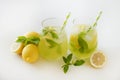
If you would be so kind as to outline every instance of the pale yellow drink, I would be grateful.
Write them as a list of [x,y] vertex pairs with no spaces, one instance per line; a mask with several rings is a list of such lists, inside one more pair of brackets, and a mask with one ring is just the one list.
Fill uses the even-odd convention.
[[74,31],[71,32],[70,39],[70,43],[69,41],[70,46],[69,46],[71,51],[77,58],[84,59],[89,58],[93,52],[97,47],[97,33],[95,29],[91,29],[90,31],[87,30],[91,27],[87,25],[83,25],[77,24],[79,25],[75,25],[72,30]]
[[[49,60],[56,60],[60,58],[65,55],[66,55],[68,48],[67,36],[64,30],[61,32],[60,29],[61,31],[60,27],[48,26],[47,26],[43,28],[43,32],[41,33],[42,35],[40,39],[40,42],[38,46],[40,55],[42,58]],[[53,37],[53,34],[50,32],[54,32],[57,36],[54,35]],[[48,31],[49,32],[45,34],[44,30]]]

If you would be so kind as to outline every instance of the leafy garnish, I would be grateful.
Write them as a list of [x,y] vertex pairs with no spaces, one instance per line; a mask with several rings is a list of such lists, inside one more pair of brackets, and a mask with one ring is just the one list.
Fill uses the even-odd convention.
[[31,38],[27,38],[25,45],[29,44],[33,44],[38,45],[40,40],[38,37],[29,37]]
[[[49,33],[50,35],[51,33],[52,38],[57,39],[59,38],[57,33],[54,27],[48,26],[49,27],[45,27],[43,30],[43,34],[46,35]],[[58,45],[58,43],[51,39],[46,38],[46,41],[51,45],[47,47],[51,48],[54,47],[57,45]]]
[[85,63],[85,61],[83,60],[76,60],[76,63],[75,61],[74,66],[79,66]]
[[64,73],[68,73],[66,72],[70,69],[69,68],[70,65],[79,66],[85,63],[85,61],[83,60],[76,60],[74,63],[72,60],[72,54],[70,54],[66,57],[63,56],[63,60],[65,64],[62,66]]
[[56,31],[53,27],[49,26],[47,28],[46,26],[43,30],[43,34],[46,35],[49,33],[51,34],[53,38],[58,39],[58,35]]
[[31,37],[27,38],[24,36],[19,36],[16,41],[16,42],[23,43],[24,43],[25,47],[27,44],[33,44],[38,45],[40,41],[40,38],[36,37]]
[[52,48],[56,46],[57,44],[58,46],[58,43],[50,39],[46,38],[46,41],[50,44],[49,48]]
[[70,54],[65,58],[63,55],[63,59],[64,63],[69,64],[70,64],[70,62],[72,58],[72,54]]
[[64,73],[66,73],[68,71],[69,67],[69,65],[71,65],[72,54],[70,54],[66,57],[63,56],[63,60],[65,64],[62,66]]
[[65,74],[66,72],[67,74],[68,68],[69,70],[69,65],[64,65],[63,69]]
[[87,31],[88,32],[93,29],[97,26],[97,23],[100,18],[102,14],[102,11],[100,11],[98,16],[97,16],[95,21],[92,26],[91,25]]
[[65,20],[61,28],[61,33],[62,31],[65,27],[69,18],[71,14],[69,11],[68,15],[67,15]]
[[66,63],[69,61],[66,60],[68,59],[63,56],[63,60],[65,64]]
[[51,31],[50,34],[51,32],[52,37],[58,39],[58,34],[55,32]]
[[78,42],[80,46],[79,52],[80,51],[81,53],[85,53],[88,49],[88,45],[86,41],[82,38],[80,34],[78,36]]
[[70,62],[72,58],[72,54],[69,54],[67,57],[67,63],[71,63]]
[[24,43],[25,42],[27,38],[24,36],[19,36],[16,41],[17,42]]

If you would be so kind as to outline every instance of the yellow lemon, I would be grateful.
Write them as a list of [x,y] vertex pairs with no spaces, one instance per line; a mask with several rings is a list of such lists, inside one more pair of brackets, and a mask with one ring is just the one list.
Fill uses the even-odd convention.
[[14,52],[20,55],[21,55],[22,51],[24,47],[23,43],[19,43],[15,42],[12,44],[12,49],[11,47],[12,52]]
[[24,60],[29,63],[33,63],[37,61],[39,57],[38,47],[36,45],[32,44],[29,44],[25,46],[22,52],[22,56],[23,60]]
[[40,35],[40,34],[36,32],[32,31],[34,32],[29,32],[25,34],[26,39],[27,38],[32,37],[38,37],[39,39]]
[[90,58],[90,61],[91,65],[95,68],[102,68],[104,65],[106,61],[106,58],[102,51],[97,51],[95,52],[94,52]]

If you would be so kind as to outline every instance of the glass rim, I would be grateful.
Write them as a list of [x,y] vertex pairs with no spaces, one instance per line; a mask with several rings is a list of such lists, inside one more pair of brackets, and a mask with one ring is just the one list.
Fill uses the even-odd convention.
[[[51,18],[47,18],[41,21],[41,22],[42,27],[47,27],[45,25],[46,23],[50,25],[51,26],[56,27],[61,26],[60,23],[60,19],[55,17],[49,17]],[[52,22],[49,22],[50,21]],[[54,24],[53,25],[53,23],[54,23]]]

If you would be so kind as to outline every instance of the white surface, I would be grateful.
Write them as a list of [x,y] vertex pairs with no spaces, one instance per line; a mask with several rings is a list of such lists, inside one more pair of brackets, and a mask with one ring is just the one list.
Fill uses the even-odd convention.
[[[118,0],[17,0],[0,0],[0,80],[120,80],[120,35],[119,37],[120,31],[120,1]],[[71,67],[68,73],[66,74],[63,73],[61,67],[60,69],[60,64],[45,62],[39,61],[38,63],[34,64],[28,64],[21,59],[21,58],[16,55],[12,54],[12,52],[10,52],[10,46],[13,41],[17,36],[22,35],[27,32],[30,31],[38,31],[39,33],[40,27],[40,23],[43,19],[51,17],[55,17],[59,18],[64,19],[66,14],[70,11],[72,13],[71,18],[71,20],[75,18],[88,19],[89,22],[90,18],[93,22],[96,16],[101,9],[103,12],[103,14],[99,22],[97,27],[98,33],[98,45],[99,49],[103,50],[107,56],[108,60],[106,66],[102,69],[95,69],[91,67],[86,65],[79,67]],[[70,30],[69,26],[68,25],[66,31],[67,29],[68,35]]]

